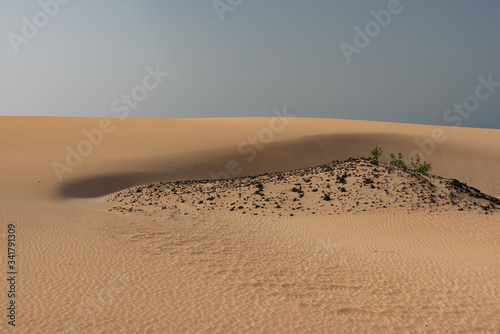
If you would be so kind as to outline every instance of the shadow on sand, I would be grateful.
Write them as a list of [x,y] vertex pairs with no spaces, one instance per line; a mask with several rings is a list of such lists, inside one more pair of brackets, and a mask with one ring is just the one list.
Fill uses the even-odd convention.
[[134,173],[117,173],[93,176],[94,177],[83,178],[64,183],[61,187],[59,193],[62,197],[77,198],[94,198],[103,196],[125,189],[154,181],[159,175],[156,173],[152,173],[136,172]]

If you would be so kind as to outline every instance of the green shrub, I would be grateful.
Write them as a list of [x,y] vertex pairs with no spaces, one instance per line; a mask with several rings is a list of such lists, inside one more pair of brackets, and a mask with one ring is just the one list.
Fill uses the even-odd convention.
[[378,161],[380,156],[382,155],[383,151],[381,147],[376,146],[371,152],[372,155],[374,160],[377,161]]
[[405,170],[409,168],[408,167],[405,162],[403,154],[400,151],[397,158],[393,153],[390,154],[392,161],[391,159],[390,164],[394,166],[399,167]]
[[417,153],[415,161],[413,157],[410,157],[411,163],[411,169],[416,172],[422,173],[424,174],[430,171],[432,168],[431,164],[424,161],[425,162],[421,162],[421,159],[419,155]]
[[[401,168],[404,170],[409,170],[420,173],[425,174],[429,172],[432,168],[431,164],[426,162],[427,161],[422,162],[420,157],[418,154],[414,157],[410,156],[410,163],[408,166],[405,161],[403,155],[400,151],[397,156],[393,153],[390,154],[391,159],[390,164],[397,167]],[[380,156],[382,155],[383,151],[381,147],[376,146],[371,152],[374,160],[378,161]]]

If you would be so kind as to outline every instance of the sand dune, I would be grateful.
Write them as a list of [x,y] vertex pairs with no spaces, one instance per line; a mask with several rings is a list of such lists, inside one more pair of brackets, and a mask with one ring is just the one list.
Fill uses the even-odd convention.
[[[213,333],[482,332],[500,332],[500,215],[491,196],[500,198],[500,131],[374,122],[299,118],[169,119],[113,119],[37,117],[0,117],[0,216],[5,223],[17,224],[19,275],[17,325],[13,330],[4,319],[0,328],[20,333]],[[455,204],[444,201],[428,202],[431,189],[397,170],[393,181],[375,180],[373,189],[363,176],[348,176],[346,186],[324,177],[316,193],[286,172],[272,188],[264,184],[263,195],[281,197],[280,208],[261,208],[259,187],[245,185],[245,191],[233,190],[227,198],[207,193],[215,178],[252,176],[268,173],[265,178],[278,177],[274,173],[323,165],[352,158],[368,157],[374,145],[383,146],[385,153],[422,151],[425,159],[432,163],[436,194],[456,198]],[[167,181],[209,180],[194,184],[185,196],[166,188]],[[333,203],[321,199],[329,185],[347,200]],[[361,173],[373,173],[370,160],[351,159]],[[143,201],[136,191],[162,181],[158,191],[148,193],[148,201]],[[485,193],[477,198],[473,189],[441,178],[456,179]],[[67,163],[68,149],[87,153]],[[57,175],[53,163],[68,167],[65,173]],[[109,133],[96,134],[104,122]],[[292,199],[305,198],[301,206]],[[303,197],[291,188],[302,188]],[[250,207],[243,215],[239,206]],[[389,158],[383,155],[380,169]],[[240,204],[239,194],[248,199]],[[349,170],[339,165],[339,173]]]

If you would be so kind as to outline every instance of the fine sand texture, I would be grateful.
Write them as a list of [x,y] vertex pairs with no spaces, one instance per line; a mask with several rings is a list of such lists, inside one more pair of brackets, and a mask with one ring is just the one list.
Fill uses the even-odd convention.
[[[0,333],[475,333],[500,333],[500,130],[444,127],[347,120],[294,118],[155,119],[115,119],[39,117],[0,117],[0,242],[2,246],[0,301],[3,311]],[[8,325],[7,228],[10,223],[16,225],[16,327]],[[390,152],[418,153],[434,167],[428,176],[405,171],[388,164]],[[379,163],[368,158],[376,144],[385,150]]]

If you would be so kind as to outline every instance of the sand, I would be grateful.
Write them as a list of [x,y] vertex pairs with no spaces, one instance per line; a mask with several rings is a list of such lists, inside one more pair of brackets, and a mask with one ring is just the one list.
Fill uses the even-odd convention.
[[[4,315],[0,332],[33,333],[327,333],[500,332],[500,214],[492,197],[500,197],[500,131],[361,121],[296,118],[160,119],[118,119],[35,117],[0,117],[0,216],[3,223],[0,235],[3,245],[2,282],[7,278],[7,224],[16,224],[17,241],[16,327],[9,326]],[[433,166],[430,176],[420,177],[388,167],[388,152],[410,153],[418,149]],[[385,148],[379,166],[365,159],[376,144]],[[2,284],[1,302],[7,316],[7,284]],[[86,155],[74,156],[66,163],[68,151],[80,149]],[[310,171],[330,165],[331,170],[314,175]],[[239,179],[215,181],[230,175]],[[67,171],[58,175],[53,166]],[[245,187],[228,186],[232,181]],[[352,174],[341,181],[344,172]]]

